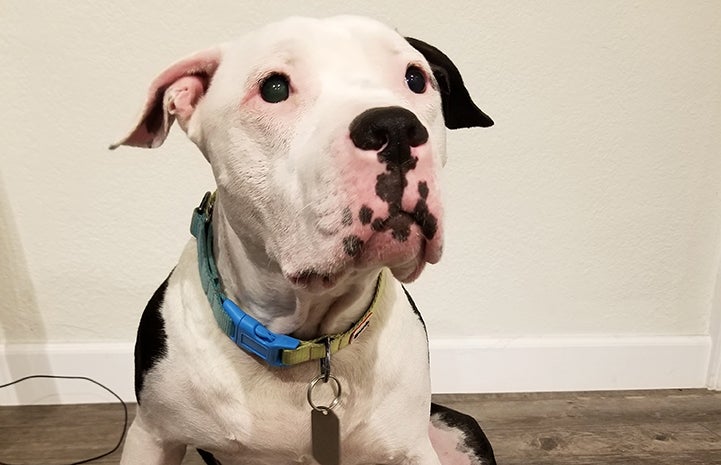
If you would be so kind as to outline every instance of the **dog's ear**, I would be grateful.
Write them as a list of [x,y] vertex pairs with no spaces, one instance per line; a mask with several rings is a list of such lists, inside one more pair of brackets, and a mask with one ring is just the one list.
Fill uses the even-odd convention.
[[450,129],[473,127],[488,127],[494,124],[493,120],[476,106],[464,84],[460,72],[451,60],[442,52],[433,46],[417,39],[406,37],[407,41],[426,58],[439,85],[442,99],[442,109],[446,127]]
[[220,48],[216,47],[198,52],[171,65],[153,80],[148,91],[146,100],[137,123],[127,136],[110,146],[111,150],[123,145],[152,148],[162,145],[176,117],[183,130],[187,132],[187,125],[198,103],[205,93],[216,70],[220,63],[221,52]]

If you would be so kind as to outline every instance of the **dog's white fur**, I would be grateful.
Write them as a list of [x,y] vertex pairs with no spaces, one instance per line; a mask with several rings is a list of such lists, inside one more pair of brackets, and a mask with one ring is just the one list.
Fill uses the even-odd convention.
[[[185,251],[169,282],[163,312],[169,345],[167,356],[150,372],[142,392],[142,404],[129,433],[121,464],[178,464],[187,444],[210,451],[224,464],[282,464],[313,463],[310,452],[310,408],[305,398],[308,382],[319,373],[318,363],[311,362],[288,368],[270,368],[238,348],[218,329],[201,287],[197,272],[196,251],[192,243]],[[332,371],[344,387],[342,402],[334,410],[340,419],[343,464],[439,464],[428,435],[430,389],[425,335],[418,319],[409,308],[398,283],[391,280],[369,327],[357,341],[332,356]],[[326,405],[331,397],[321,390],[323,395]]]
[[[294,18],[265,27],[238,40],[202,52],[168,69],[153,86],[150,97],[163,88],[163,125],[156,133],[139,127],[120,144],[158,146],[175,118],[209,161],[219,188],[213,220],[215,253],[225,292],[243,309],[276,332],[307,338],[341,332],[359,319],[372,298],[378,274],[387,266],[388,282],[369,327],[355,343],[333,355],[332,369],[345,390],[341,403],[335,410],[341,422],[342,464],[440,464],[428,436],[430,391],[427,343],[422,324],[410,308],[398,281],[414,280],[425,263],[439,260],[443,229],[431,240],[424,239],[414,224],[409,239],[402,243],[355,221],[351,227],[343,220],[349,209],[356,218],[360,205],[371,205],[378,215],[386,213],[373,190],[376,178],[384,169],[374,152],[355,149],[348,136],[349,123],[362,112],[373,107],[400,106],[413,112],[430,133],[427,143],[413,149],[419,166],[408,175],[409,186],[421,180],[429,185],[429,211],[441,218],[437,173],[445,159],[445,133],[440,98],[428,63],[401,35],[376,21],[354,17],[336,17],[322,20]],[[167,353],[146,375],[138,414],[128,434],[121,465],[179,464],[188,445],[208,450],[225,465],[315,463],[310,452],[310,408],[305,398],[308,382],[319,373],[317,361],[286,368],[271,368],[240,349],[218,329],[199,280],[195,241],[191,240],[170,278],[161,310],[167,336]],[[259,98],[259,82],[272,71],[290,76],[291,97],[274,105]],[[404,78],[409,63],[419,66],[433,83],[419,95],[408,90]],[[360,256],[350,257],[344,252],[341,239],[350,230],[366,244]],[[419,195],[407,188],[402,204],[412,205]],[[205,72],[210,81],[192,72]]]

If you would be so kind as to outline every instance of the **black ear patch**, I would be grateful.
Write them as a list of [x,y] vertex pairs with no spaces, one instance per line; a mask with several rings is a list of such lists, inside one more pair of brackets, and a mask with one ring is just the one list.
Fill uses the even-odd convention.
[[476,106],[464,84],[460,72],[450,59],[442,52],[433,46],[414,38],[406,37],[407,42],[424,56],[431,66],[434,76],[438,82],[440,88],[442,100],[442,109],[446,127],[450,129],[473,127],[489,127],[494,124],[493,120]]

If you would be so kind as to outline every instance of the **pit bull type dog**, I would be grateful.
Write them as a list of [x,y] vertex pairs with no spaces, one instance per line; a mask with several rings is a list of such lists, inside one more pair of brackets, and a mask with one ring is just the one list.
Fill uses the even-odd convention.
[[436,263],[442,255],[443,227],[438,175],[446,160],[445,129],[491,126],[494,122],[473,103],[454,64],[439,50],[419,40],[404,37],[371,19],[346,16],[321,19],[292,18],[264,27],[237,40],[204,50],[172,64],[152,82],[138,124],[116,146],[160,147],[175,119],[211,165],[218,189],[194,211],[191,239],[174,270],[152,297],[141,318],[136,345],[136,393],[139,406],[122,454],[121,465],[179,465],[189,445],[197,449],[206,463],[227,465],[360,464],[495,464],[491,447],[474,418],[431,403],[427,336],[421,316],[402,285],[417,278],[427,263]]

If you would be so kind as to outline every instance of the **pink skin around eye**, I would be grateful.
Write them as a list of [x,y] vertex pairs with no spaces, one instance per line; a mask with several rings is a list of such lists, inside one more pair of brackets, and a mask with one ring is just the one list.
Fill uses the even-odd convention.
[[253,99],[260,96],[260,91],[259,86],[255,86],[248,92],[247,92],[241,101],[241,106],[245,106]]

